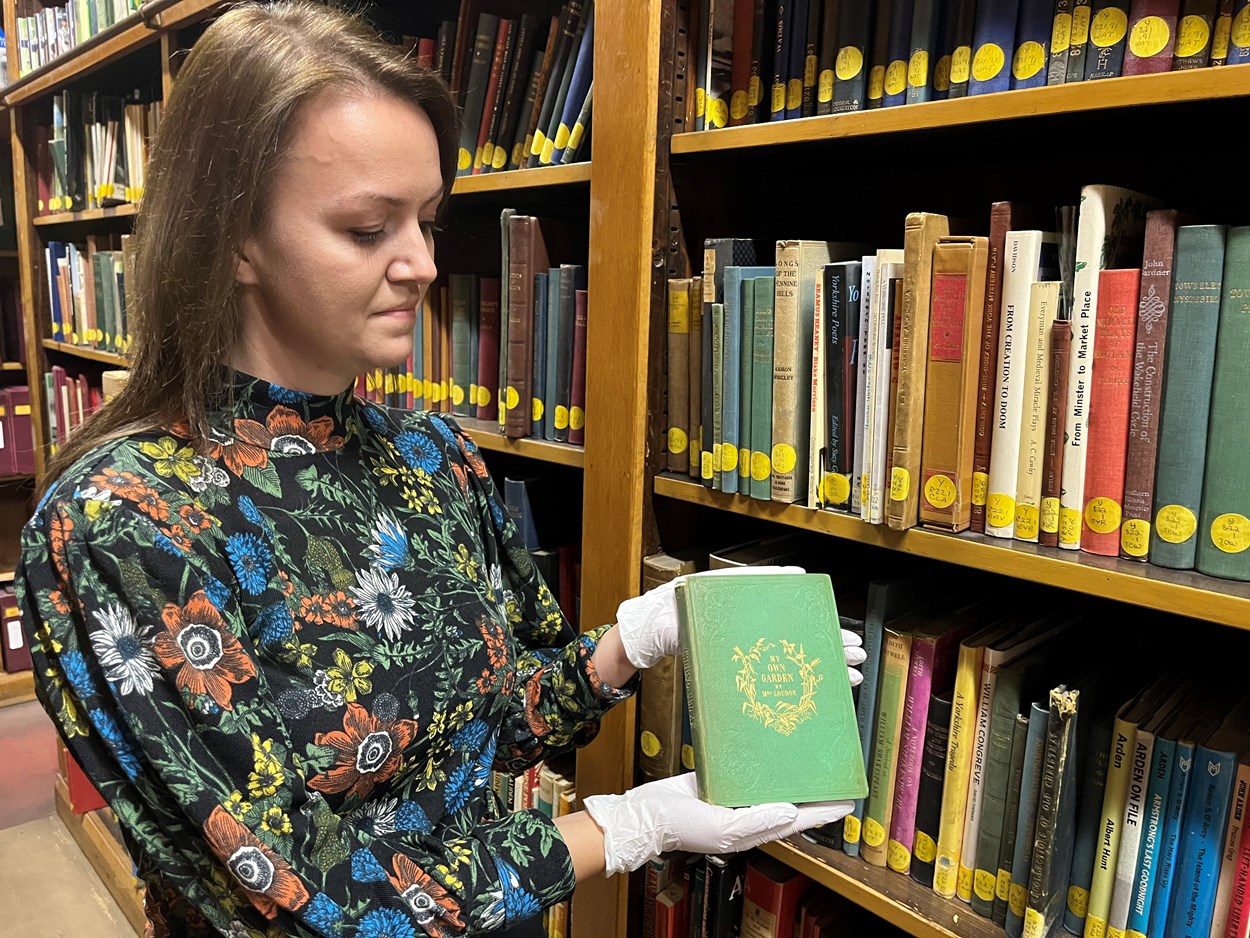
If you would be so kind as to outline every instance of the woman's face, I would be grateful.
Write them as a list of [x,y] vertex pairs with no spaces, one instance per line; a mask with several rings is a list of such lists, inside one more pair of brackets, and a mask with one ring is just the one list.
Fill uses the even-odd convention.
[[433,223],[443,190],[435,131],[426,114],[416,106],[389,95],[358,96],[327,93],[307,103],[299,115],[271,191],[267,226],[246,239],[237,270],[243,326],[232,363],[240,371],[295,389],[321,394],[341,393],[361,372],[403,364],[412,350],[416,312],[436,272],[433,254]]

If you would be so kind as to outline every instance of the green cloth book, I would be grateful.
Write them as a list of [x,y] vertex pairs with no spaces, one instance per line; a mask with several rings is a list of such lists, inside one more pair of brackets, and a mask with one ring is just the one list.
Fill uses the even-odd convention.
[[868,792],[854,705],[841,640],[838,614],[830,577],[822,573],[740,575],[707,573],[687,578],[675,586],[699,797],[709,803],[731,807],[776,802],[803,802],[863,798]]

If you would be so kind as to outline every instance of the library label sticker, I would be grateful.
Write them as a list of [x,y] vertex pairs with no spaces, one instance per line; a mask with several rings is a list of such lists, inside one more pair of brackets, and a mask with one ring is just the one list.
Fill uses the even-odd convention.
[[795,449],[790,444],[780,443],[773,447],[771,460],[773,468],[780,473],[788,473],[794,470],[797,462]]
[[843,505],[849,500],[851,492],[850,480],[846,475],[839,473],[826,473],[822,479],[821,488],[821,498],[826,505]]
[[1148,520],[1142,519],[1129,519],[1123,523],[1121,530],[1121,549],[1131,557],[1145,557],[1149,551],[1150,524]]
[[876,847],[883,845],[885,841],[885,832],[881,823],[872,818],[865,818],[863,831],[864,843],[869,846]]
[[981,506],[985,506],[987,502],[988,488],[988,475],[984,472],[973,472],[972,481],[971,501],[973,505]]
[[542,399],[535,397],[532,400],[532,421],[538,421],[543,418],[544,410],[544,405]]
[[971,71],[971,62],[972,58],[971,47],[967,45],[961,45],[954,50],[951,61],[950,78],[952,84],[966,83],[969,79]]
[[640,735],[640,744],[643,754],[648,757],[653,758],[658,755],[661,749],[661,745],[657,736],[649,730],[645,730]]
[[839,81],[848,81],[858,76],[863,68],[863,52],[857,47],[848,45],[843,47],[838,53],[835,65],[836,76]]
[[1057,534],[1059,527],[1060,503],[1058,498],[1053,496],[1041,498],[1040,513],[1040,530],[1045,533],[1052,534]]
[[927,502],[935,508],[942,509],[950,507],[955,502],[956,488],[954,482],[949,476],[941,473],[934,473],[925,484],[924,492]]
[[1013,523],[1015,516],[1015,501],[1011,496],[1001,493],[995,493],[990,495],[987,502],[986,523],[994,527],[1005,527]]
[[1056,12],[1053,23],[1051,42],[1051,55],[1065,52],[1069,49],[1071,41],[1072,17],[1070,13],[1060,13]]
[[738,466],[738,448],[728,443],[720,444],[720,468],[723,473],[730,473],[735,472]]
[[1184,543],[1194,536],[1197,529],[1197,519],[1193,511],[1186,506],[1173,504],[1164,506],[1157,512],[1155,524],[1156,532],[1161,539],[1169,543],[1176,544]]
[[688,442],[685,432],[680,427],[671,427],[668,432],[668,451],[673,454],[680,454],[685,452]]
[[1142,58],[1151,57],[1163,51],[1169,41],[1171,33],[1166,21],[1159,16],[1145,16],[1133,26],[1129,40],[1129,47],[1133,54]]
[[1184,16],[1177,28],[1177,37],[1174,52],[1177,57],[1187,57],[1199,54],[1206,46],[1210,39],[1210,29],[1207,23],[1201,16],[1195,15]]
[[1096,533],[1103,534],[1113,533],[1119,529],[1121,522],[1121,507],[1114,499],[1103,496],[1092,498],[1087,502],[1084,515],[1085,521],[1089,528]]
[[1128,19],[1126,11],[1115,7],[1105,7],[1097,12],[1093,17],[1090,24],[1090,41],[1097,47],[1106,48],[1114,45],[1124,39],[1127,33]]
[[936,857],[936,845],[932,837],[927,833],[917,830],[915,834],[914,853],[915,858],[921,862],[926,863],[933,863]]
[[569,425],[569,416],[568,409],[563,405],[557,405],[555,409],[554,425],[556,429],[563,430],[567,429]]
[[977,50],[972,65],[972,77],[979,82],[989,81],[999,74],[1005,63],[1004,51],[998,45],[991,43],[986,43]]
[[1022,504],[1018,504],[1016,508],[1015,521],[1015,536],[1021,540],[1034,541],[1038,538],[1040,513],[1037,506]]
[[[585,417],[584,410],[580,407],[575,405],[570,408],[569,426],[571,430],[578,431],[582,430],[585,424]],[[679,430],[678,432],[682,432],[683,444],[683,449],[685,445],[685,433]]]
[[1250,518],[1236,513],[1225,513],[1215,518],[1211,525],[1210,534],[1213,545],[1223,553],[1240,553],[1250,548]]
[[1073,507],[1061,507],[1059,521],[1059,543],[1065,545],[1079,545],[1081,530],[1081,514]]
[[889,494],[892,501],[905,501],[910,491],[910,473],[903,467],[896,466],[892,468]]

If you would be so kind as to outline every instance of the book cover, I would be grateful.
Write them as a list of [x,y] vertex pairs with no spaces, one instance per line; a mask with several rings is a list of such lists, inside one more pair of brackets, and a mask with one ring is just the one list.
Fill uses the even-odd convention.
[[753,499],[771,500],[772,400],[773,378],[773,342],[775,278],[770,276],[752,278],[754,314],[753,328],[751,425],[750,494]]
[[1177,15],[1177,27],[1171,71],[1180,71],[1208,67],[1210,60],[1218,0],[1182,0]]
[[1072,40],[1072,20],[1073,0],[1055,0],[1051,34],[1050,55],[1047,70],[1046,85],[1064,84],[1066,80],[1068,58]]
[[554,308],[558,300],[559,285],[558,270],[549,268],[535,273],[533,323],[533,352],[530,383],[531,394],[527,410],[530,418],[528,435],[536,439],[544,439],[544,419],[546,399],[546,365],[550,344],[548,336],[548,322],[554,318]]
[[[841,2],[837,32],[838,47],[835,62],[835,81],[833,87],[833,98],[827,113],[843,113],[863,110],[865,106],[868,62],[873,14],[868,4]],[[876,4],[878,8],[888,8],[888,4]]]
[[1054,30],[1055,0],[1021,0],[1017,14],[1016,32],[1011,63],[1010,88],[1014,90],[1044,86],[1048,84],[1052,35]]
[[742,938],[791,938],[800,901],[813,883],[807,877],[773,857],[757,853],[748,858],[744,880],[741,926]]
[[689,371],[689,414],[687,423],[689,436],[688,443],[688,472],[691,478],[701,481],[702,473],[702,396],[703,338],[703,289],[701,276],[692,277],[689,303],[690,311]]
[[920,778],[917,794],[912,856],[909,873],[912,879],[927,887],[932,887],[937,838],[941,814],[941,799],[950,721],[952,690],[950,686],[931,694],[928,710]]
[[1038,542],[1043,546],[1054,547],[1058,545],[1062,459],[1064,450],[1063,429],[1067,395],[1067,383],[1072,334],[1070,320],[1057,318],[1052,325],[1049,338],[1050,346],[1049,386],[1047,390],[1046,416]]
[[1089,39],[1085,63],[1084,81],[1094,80],[1121,76],[1127,45],[1129,21],[1128,17],[1130,0],[1092,0]]
[[672,472],[684,472],[688,469],[689,420],[690,336],[690,278],[669,278],[668,284],[667,327],[667,402],[668,424],[666,437],[667,467]]
[[906,104],[926,102],[934,97],[934,70],[930,67],[940,59],[940,53],[938,47],[940,22],[945,4],[942,0],[916,0],[913,8],[907,76]]
[[1244,394],[1245,362],[1250,359],[1250,317],[1245,313],[1246,298],[1250,293],[1250,226],[1228,229],[1209,418],[1195,566],[1200,573],[1234,580],[1250,581],[1250,469],[1245,453],[1250,452],[1250,399]]
[[905,617],[886,624],[882,653],[877,700],[877,717],[873,728],[872,759],[869,775],[869,790],[865,803],[861,857],[873,866],[886,867],[899,753],[903,738],[904,707],[913,635],[909,627],[910,621]]
[[1148,561],[1163,568],[1192,569],[1195,557],[1202,482],[1222,286],[1226,227],[1219,225],[1196,225],[1177,228],[1173,283],[1167,329],[1167,351],[1163,367],[1156,464],[1152,505],[1153,531]]
[[1107,769],[1112,736],[1112,714],[1108,711],[1092,722],[1085,744],[1086,755],[1082,770],[1082,780],[1074,846],[1068,881],[1063,917],[1064,927],[1074,935],[1083,935],[1088,908],[1091,882],[1097,847],[1100,837],[1099,824],[1107,777]]
[[708,802],[732,807],[778,801],[797,802],[863,798],[868,790],[832,584],[828,574],[765,574],[750,578],[707,574],[680,580],[675,589],[700,797]]
[[1023,372],[1023,403],[1021,419],[1019,453],[1016,480],[1014,538],[1031,543],[1038,543],[1041,526],[1041,503],[1046,445],[1046,411],[1050,381],[1050,342],[1060,303],[1060,281],[1037,281],[1032,284],[1020,364]]
[[1004,929],[1009,938],[1022,938],[1035,842],[1036,820],[1045,753],[1046,731],[1049,712],[1048,705],[1035,700],[1027,711],[1028,727],[1026,737],[1024,763],[1022,770],[1020,802],[1017,814],[1015,848],[1013,856],[1004,917]]
[[978,95],[1009,90],[1011,83],[1011,60],[1015,47],[1017,17],[1020,4],[1017,0],[978,0],[974,27],[973,52],[969,95]]
[[734,495],[740,491],[742,478],[740,456],[746,444],[740,435],[744,402],[743,373],[743,358],[750,362],[751,346],[744,343],[743,323],[744,293],[753,293],[751,282],[754,277],[773,275],[774,269],[770,266],[750,266],[730,265],[725,267],[722,338],[721,373],[721,433],[713,442],[714,464],[719,443],[720,490]]
[[1021,802],[1024,766],[1028,741],[1029,719],[1025,712],[1014,714],[1008,782],[1007,797],[1004,807],[1002,834],[999,846],[994,899],[990,919],[1000,926],[1005,926],[1015,848],[1015,840]]
[[[702,291],[701,373],[699,379],[701,384],[699,433],[700,449],[697,458],[699,477],[706,487],[713,488],[716,469],[714,443],[715,400],[713,390],[713,376],[716,363],[713,353],[712,303],[724,303],[724,280],[726,267],[755,265],[756,257],[754,243],[748,238],[709,238],[704,240]],[[691,370],[691,382],[695,381],[696,372]]]
[[586,403],[585,399],[586,379],[586,351],[588,294],[588,290],[576,290],[574,298],[574,324],[571,393],[571,404],[569,414],[569,428],[568,443],[583,446],[586,421]]
[[821,466],[820,507],[847,511],[851,505],[854,453],[854,425],[859,359],[861,260],[836,262],[824,268],[826,375],[826,410],[827,454]]
[[1172,70],[1177,37],[1176,30],[1180,0],[1133,0],[1129,10],[1128,37],[1122,71],[1124,75],[1152,74]]
[[869,342],[876,263],[875,253],[861,257],[861,278],[859,287],[858,336],[857,349],[853,460],[851,479],[852,495],[851,510],[853,515],[864,518],[865,506],[864,494],[866,487],[863,481],[867,448],[869,444],[868,433],[867,404],[869,377],[873,372],[871,368],[872,349]]
[[[500,18],[494,14],[483,12],[479,14],[473,38],[472,53],[464,90],[462,120],[457,160],[457,175],[471,175],[483,108],[499,26]],[[460,43],[460,33],[456,40]]]

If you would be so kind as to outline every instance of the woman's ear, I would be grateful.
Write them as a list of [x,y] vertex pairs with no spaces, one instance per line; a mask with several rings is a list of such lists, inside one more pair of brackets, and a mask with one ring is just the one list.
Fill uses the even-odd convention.
[[249,239],[236,254],[235,279],[238,284],[248,286],[259,286],[259,275],[257,270],[250,258],[254,253],[255,244]]

